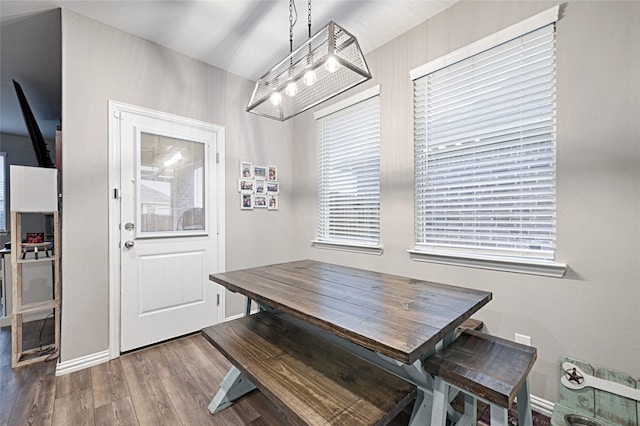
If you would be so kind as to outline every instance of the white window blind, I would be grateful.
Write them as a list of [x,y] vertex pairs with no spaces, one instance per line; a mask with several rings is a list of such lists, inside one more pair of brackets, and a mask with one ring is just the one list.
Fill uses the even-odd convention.
[[6,153],[0,153],[0,232],[7,232],[6,209]]
[[368,245],[378,245],[380,241],[380,97],[377,93],[373,96],[318,118],[318,202],[317,223],[318,241],[341,244]]
[[555,261],[555,24],[553,23],[414,79],[415,250],[473,257],[478,255]]

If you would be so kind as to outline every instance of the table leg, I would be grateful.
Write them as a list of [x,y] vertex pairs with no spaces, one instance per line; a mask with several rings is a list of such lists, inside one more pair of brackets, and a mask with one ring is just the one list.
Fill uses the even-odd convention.
[[401,367],[404,373],[399,377],[403,377],[416,385],[418,390],[411,417],[409,422],[409,426],[429,425],[431,421],[433,403],[434,389],[434,381],[431,375],[425,371],[421,360],[417,360],[412,365],[404,364]]
[[[403,364],[402,368],[405,373],[399,376],[403,377],[413,383],[418,387],[418,392],[409,424],[411,426],[426,425],[431,424],[432,418],[432,412],[434,405],[434,397],[440,397],[435,387],[435,380],[431,375],[424,370],[422,360],[416,360],[412,365]],[[440,351],[454,340],[455,336],[455,331],[444,336],[443,340],[439,342],[433,350],[428,352],[424,357],[425,359],[436,351]],[[441,414],[441,418],[443,415],[445,420],[448,413]],[[441,395],[442,398],[448,398],[448,395]],[[455,412],[451,409],[451,413]]]
[[427,425],[431,424],[432,400],[431,395],[425,395],[424,389],[418,388],[416,399],[409,424],[411,426]]
[[245,316],[249,316],[251,311],[252,298],[246,297],[245,314]]
[[220,388],[212,400],[208,407],[209,411],[214,414],[232,405],[234,401],[255,389],[255,385],[248,379],[234,366],[232,366],[221,383]]

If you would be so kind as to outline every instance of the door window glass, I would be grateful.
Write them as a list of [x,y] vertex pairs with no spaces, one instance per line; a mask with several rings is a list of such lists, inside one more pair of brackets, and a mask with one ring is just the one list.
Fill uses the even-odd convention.
[[140,137],[138,201],[140,230],[141,234],[158,233],[181,233],[205,230],[204,212],[205,204],[205,147],[204,143],[174,138],[142,132]]

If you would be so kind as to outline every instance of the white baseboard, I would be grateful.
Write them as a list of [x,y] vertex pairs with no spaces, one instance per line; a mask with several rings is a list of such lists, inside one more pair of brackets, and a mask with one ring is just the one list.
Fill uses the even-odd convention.
[[[233,320],[244,317],[245,315],[244,311],[243,313],[242,313],[228,317],[224,319],[225,322]],[[256,308],[251,310],[250,314],[254,314],[260,311]]]
[[56,376],[61,376],[76,371],[110,361],[109,350],[99,352],[67,361],[58,363],[56,367]]
[[235,315],[228,317],[227,316],[224,320],[224,322],[226,322],[240,318],[245,316],[245,314],[243,313]]
[[536,395],[531,395],[530,397],[532,408],[535,411],[548,417],[552,417],[554,409],[554,403],[550,401],[534,396]]

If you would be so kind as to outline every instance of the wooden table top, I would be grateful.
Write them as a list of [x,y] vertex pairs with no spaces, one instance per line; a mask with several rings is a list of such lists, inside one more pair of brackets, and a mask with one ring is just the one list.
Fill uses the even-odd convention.
[[435,283],[404,277],[309,260],[302,260],[210,275],[209,279],[222,285],[231,291],[240,293],[260,303],[324,329],[359,345],[405,363],[411,363],[421,358],[444,337],[492,299],[493,295],[489,292]]

